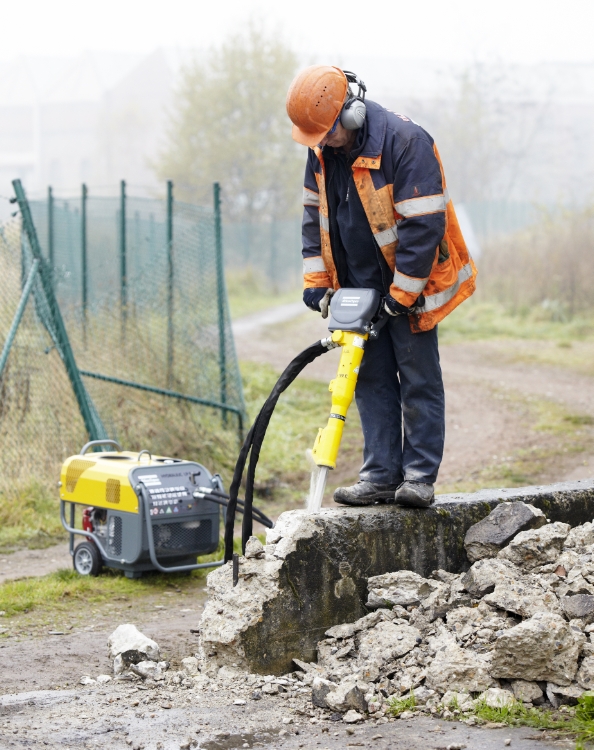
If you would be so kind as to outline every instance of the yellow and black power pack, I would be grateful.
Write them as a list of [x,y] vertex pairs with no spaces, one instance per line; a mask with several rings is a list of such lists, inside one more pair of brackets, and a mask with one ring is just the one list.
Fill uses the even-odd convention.
[[[196,557],[214,552],[218,548],[221,506],[208,492],[224,493],[221,478],[196,462],[151,455],[148,451],[134,452],[124,451],[114,440],[88,442],[78,454],[65,460],[61,471],[60,492],[62,525],[70,533],[70,548],[75,569],[82,575],[97,575],[103,565],[123,570],[128,578],[140,577],[143,572],[154,570],[165,572],[189,571],[198,567],[211,567],[212,563],[196,565]],[[76,523],[76,505],[83,508],[80,524]],[[74,547],[75,534],[86,538]],[[116,448],[108,451],[94,449],[106,447]]]

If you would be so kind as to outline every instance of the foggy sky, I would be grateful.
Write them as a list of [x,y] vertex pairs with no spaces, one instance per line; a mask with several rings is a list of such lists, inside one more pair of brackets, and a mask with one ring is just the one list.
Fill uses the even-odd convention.
[[86,50],[117,51],[147,53],[159,46],[206,48],[223,40],[230,32],[242,30],[249,18],[260,18],[270,29],[277,29],[298,52],[315,57],[352,54],[415,60],[442,60],[447,63],[471,60],[501,60],[507,62],[531,63],[545,61],[594,62],[594,47],[591,36],[594,14],[594,0],[566,0],[562,4],[553,0],[498,0],[494,2],[475,0],[441,0],[365,2],[350,0],[294,0],[290,3],[277,0],[227,0],[217,3],[193,0],[169,0],[165,3],[148,3],[144,0],[54,0],[4,3],[2,18],[3,29],[0,60],[12,59],[20,55],[71,56]]

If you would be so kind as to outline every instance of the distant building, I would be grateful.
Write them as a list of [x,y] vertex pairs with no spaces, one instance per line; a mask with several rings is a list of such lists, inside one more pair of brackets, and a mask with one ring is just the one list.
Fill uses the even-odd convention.
[[157,181],[149,163],[158,152],[166,114],[180,57],[161,48],[147,56],[121,54],[85,53],[74,59],[49,59],[25,57],[0,65],[0,195],[11,195],[11,180],[18,176],[32,195],[40,194],[51,184],[58,194],[78,192],[83,181],[113,194],[120,179],[124,178],[135,186],[135,193],[157,189]]

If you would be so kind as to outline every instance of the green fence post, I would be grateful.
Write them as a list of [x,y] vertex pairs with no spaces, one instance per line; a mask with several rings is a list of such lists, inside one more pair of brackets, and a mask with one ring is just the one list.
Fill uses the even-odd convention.
[[88,296],[88,268],[87,245],[87,200],[88,192],[86,184],[82,183],[81,206],[81,248],[82,304],[83,345],[86,349],[87,343],[87,318]]
[[69,378],[87,431],[91,440],[106,438],[107,434],[103,425],[98,415],[94,410],[78,369],[66,330],[62,316],[55,297],[49,269],[43,260],[36,231],[21,181],[17,179],[12,182],[22,218],[24,228],[34,259],[39,262],[39,277],[55,333],[55,342],[66,369]]
[[122,336],[125,336],[127,316],[127,269],[126,246],[126,183],[122,179],[120,187],[120,233],[119,231],[120,249],[120,306],[122,330]]
[[48,223],[47,227],[48,235],[48,256],[49,264],[53,277],[54,265],[54,200],[52,187],[48,185]]
[[167,387],[171,389],[173,381],[174,351],[174,269],[173,246],[173,181],[167,180],[167,224],[166,228],[167,236],[167,335]]
[[[218,319],[219,341],[219,356],[221,403],[226,405],[227,399],[226,361],[225,320],[225,293],[222,236],[221,206],[220,195],[220,184],[216,181],[213,186],[215,231],[215,244],[217,287],[217,299]],[[227,418],[227,413],[223,410],[223,423],[226,424]]]

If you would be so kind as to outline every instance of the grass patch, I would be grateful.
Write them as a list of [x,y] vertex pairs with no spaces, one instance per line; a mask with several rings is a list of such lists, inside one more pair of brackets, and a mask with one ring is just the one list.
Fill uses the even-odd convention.
[[516,701],[508,705],[494,708],[488,705],[484,699],[477,701],[471,714],[486,722],[503,723],[513,726],[527,726],[540,729],[552,729],[559,730],[568,728],[568,720],[556,718],[551,711],[532,707],[528,708],[523,703]]
[[[145,574],[139,579],[128,579],[121,571],[105,568],[98,577],[81,576],[73,570],[63,569],[41,577],[21,579],[0,584],[0,610],[5,613],[3,619],[38,611],[46,613],[71,612],[74,602],[85,607],[112,601],[118,597],[135,598],[164,592],[174,586],[178,591],[191,590],[197,587],[202,588],[204,579],[212,569],[202,569],[193,571],[189,574],[176,573],[166,574],[154,572]],[[222,540],[218,550],[210,555],[199,557],[198,562],[209,562],[222,559],[224,550]],[[234,550],[241,552],[241,539],[237,536],[234,541]],[[264,535],[259,535],[260,540],[264,542]]]
[[26,546],[30,548],[44,548],[66,538],[66,534],[60,522],[57,490],[39,482],[33,482],[27,486],[0,494],[0,552],[20,546]]
[[397,717],[406,710],[411,710],[415,708],[416,704],[414,693],[411,692],[406,698],[400,698],[392,697],[388,702],[389,707],[388,711],[392,716]]
[[547,308],[539,308],[528,310],[519,310],[514,314],[501,305],[481,302],[471,298],[454,310],[439,326],[441,343],[452,343],[499,338],[510,339],[530,339],[555,342],[561,348],[571,348],[571,341],[579,341],[594,337],[594,318],[579,316],[567,321],[555,320]]
[[471,711],[463,711],[461,715],[454,718],[457,720],[474,716],[483,722],[506,724],[511,727],[517,727],[524,726],[542,730],[549,730],[559,736],[573,737],[576,742],[575,750],[581,750],[594,741],[594,691],[587,691],[579,698],[577,707],[562,706],[557,710],[543,709],[535,707],[528,707],[517,700],[508,705],[499,707],[490,707],[483,698],[476,701]]

